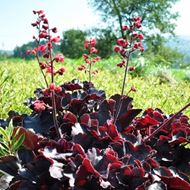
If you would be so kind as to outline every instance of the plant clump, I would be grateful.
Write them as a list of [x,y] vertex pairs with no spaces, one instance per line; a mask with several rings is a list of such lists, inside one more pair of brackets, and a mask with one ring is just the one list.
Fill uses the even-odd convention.
[[[85,41],[85,47],[90,53],[84,55],[84,59],[88,67],[86,72],[89,77],[89,81],[80,81],[75,79],[69,82],[65,82],[60,85],[56,84],[54,78],[57,75],[61,75],[66,71],[63,69],[55,71],[54,62],[63,61],[64,57],[61,55],[52,56],[52,51],[53,43],[57,43],[58,37],[53,38],[50,32],[56,33],[56,28],[49,28],[49,23],[43,11],[33,11],[39,18],[32,25],[38,29],[39,33],[38,38],[34,37],[37,43],[37,47],[31,51],[36,57],[45,81],[46,87],[36,89],[34,98],[29,98],[27,104],[32,110],[32,115],[20,115],[16,113],[9,114],[9,117],[7,121],[0,120],[1,130],[7,129],[8,122],[11,118],[14,128],[19,129],[17,136],[24,139],[20,140],[19,149],[15,149],[16,154],[10,155],[1,155],[0,160],[0,170],[5,173],[13,177],[9,185],[8,190],[19,190],[23,189],[28,190],[55,190],[59,189],[68,190],[115,190],[151,190],[155,189],[164,190],[190,190],[190,182],[189,178],[190,174],[190,149],[185,148],[185,145],[189,143],[190,127],[189,118],[182,113],[185,109],[189,107],[190,103],[186,105],[176,113],[169,115],[164,114],[160,109],[155,109],[149,108],[142,113],[141,109],[132,108],[133,99],[129,96],[129,92],[136,91],[135,87],[131,87],[127,95],[124,94],[124,90],[128,71],[132,72],[135,69],[130,67],[129,60],[131,54],[138,50],[144,52],[141,41],[143,38],[142,34],[138,32],[141,26],[141,17],[136,17],[131,19],[128,25],[124,25],[123,29],[126,33],[126,38],[118,38],[117,45],[114,49],[121,57],[121,63],[117,66],[125,68],[123,86],[120,94],[116,94],[107,99],[104,90],[96,89],[91,79],[92,70],[91,65],[99,59],[94,55],[98,52],[95,47],[97,41],[91,40]],[[47,41],[46,45],[41,46],[40,41],[41,38]],[[46,78],[50,72],[50,79]],[[43,57],[44,62],[39,61]]]

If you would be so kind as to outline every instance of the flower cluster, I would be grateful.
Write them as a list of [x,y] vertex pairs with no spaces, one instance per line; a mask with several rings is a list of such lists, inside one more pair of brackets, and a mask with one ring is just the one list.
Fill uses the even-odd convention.
[[136,52],[134,51],[138,50],[142,52],[144,51],[144,49],[142,45],[143,35],[137,31],[141,28],[141,18],[139,17],[134,17],[131,21],[129,26],[126,25],[122,26],[122,29],[126,37],[117,39],[117,44],[114,48],[114,50],[115,52],[120,54],[123,58],[123,60],[119,63],[116,65],[119,67],[125,67],[126,65],[126,60],[124,59],[128,59],[131,53]]
[[[56,27],[50,28],[48,19],[47,19],[45,13],[44,15],[44,11],[40,10],[41,11],[33,11],[34,14],[37,15],[37,19],[34,23],[30,24],[38,30],[38,34],[37,36],[33,36],[33,39],[36,41],[37,45],[33,50],[29,50],[28,53],[30,54],[34,54],[36,57],[38,61],[40,67],[42,71],[42,73],[44,69],[46,73],[49,73],[54,76],[58,74],[59,75],[63,75],[64,71],[65,73],[65,68],[63,68],[63,67],[57,70],[55,70],[54,66],[54,62],[64,62],[64,57],[62,54],[58,54],[53,57],[52,55],[53,45],[60,42],[60,36],[55,36],[55,37],[50,33],[57,33],[57,29]],[[47,87],[48,85],[48,83],[45,74],[44,75]],[[43,57],[43,61],[40,61],[40,58]],[[54,82],[52,81],[51,81],[52,83]],[[44,60],[45,57],[45,62]]]
[[98,51],[95,47],[97,43],[96,39],[93,39],[89,40],[85,40],[84,44],[84,48],[87,50],[87,54],[83,54],[83,59],[84,57],[85,64],[80,65],[78,69],[80,71],[85,71],[85,73],[89,73],[89,81],[91,81],[91,77],[92,73],[94,75],[98,73],[98,70],[93,70],[92,72],[92,64],[93,64],[100,60],[101,58],[95,54],[99,53],[98,52]]
[[[37,19],[33,24],[32,22],[32,26],[36,28],[38,32],[38,35],[33,37],[37,44],[35,48],[32,50],[27,52],[35,55],[39,65],[44,78],[46,84],[46,88],[41,92],[46,98],[49,101],[45,102],[40,100],[40,101],[36,100],[33,104],[33,108],[35,112],[41,112],[48,109],[49,107],[52,112],[53,120],[53,124],[56,130],[57,136],[61,138],[61,135],[59,129],[57,118],[57,101],[61,101],[59,97],[60,93],[62,92],[62,88],[56,85],[55,82],[54,77],[57,75],[63,75],[66,69],[62,67],[57,70],[54,65],[55,62],[64,62],[64,57],[62,54],[58,54],[54,56],[53,55],[53,48],[54,44],[56,44],[60,42],[60,36],[54,36],[53,34],[57,33],[57,29],[56,27],[50,28],[48,19],[47,19],[45,13],[44,15],[44,11],[40,10],[41,11],[33,11],[34,14],[37,15]],[[47,74],[50,74],[50,78],[48,81]]]
[[[134,17],[133,19],[130,19],[129,23],[131,24],[127,25],[123,25],[122,27],[123,35],[124,37],[117,39],[117,44],[114,48],[114,51],[119,54],[122,58],[121,62],[120,62],[116,65],[121,68],[123,67],[126,69],[125,70],[122,87],[121,96],[121,97],[124,95],[124,91],[127,78],[128,71],[132,71],[131,72],[135,70],[135,67],[133,66],[129,66],[129,61],[131,54],[138,50],[143,53],[144,49],[142,45],[143,36],[140,32],[139,34],[139,30],[141,27],[141,18],[139,17]],[[121,109],[122,99],[122,97],[120,100],[116,109],[116,113],[114,119],[114,123],[116,122],[119,115]],[[129,90],[128,95],[129,93],[130,92],[134,92],[137,90],[132,90],[135,87],[131,87],[131,90]]]

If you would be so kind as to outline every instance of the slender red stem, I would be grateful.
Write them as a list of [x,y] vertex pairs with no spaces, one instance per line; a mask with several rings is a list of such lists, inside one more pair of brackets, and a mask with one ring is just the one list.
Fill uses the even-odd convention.
[[92,66],[90,62],[89,67],[89,82],[91,82],[91,72]]
[[[36,58],[38,62],[38,64],[40,68],[40,70],[43,76],[44,80],[46,84],[46,87],[48,87],[48,82],[46,77],[41,67],[40,66],[40,61],[38,53],[36,53]],[[36,39],[37,44],[39,47],[40,42],[40,38],[38,40]],[[41,28],[39,23],[38,32],[38,36],[40,33],[40,29],[41,31],[40,27]]]
[[126,81],[128,72],[128,66],[129,64],[130,52],[127,57],[127,60],[125,68],[124,78],[122,88],[121,94],[118,105],[116,111],[114,119],[114,125],[116,122],[118,117],[121,110],[122,105],[123,101],[123,97],[125,88]]
[[46,77],[41,67],[40,66],[40,62],[39,57],[36,53],[36,58],[38,62],[40,69],[41,72],[43,76],[46,86],[47,88],[48,86],[48,82]]
[[[52,98],[52,108],[53,108],[52,112],[54,127],[55,127],[58,138],[61,138],[61,130],[60,132],[59,127],[57,119],[57,112],[56,105],[55,94],[54,89],[51,94]],[[51,83],[54,83],[54,72],[53,61],[54,63],[52,56],[52,51],[51,47],[48,48],[49,52],[49,57],[51,69]],[[51,44],[50,30],[48,30],[49,36],[49,44]],[[48,27],[49,29],[49,26]]]

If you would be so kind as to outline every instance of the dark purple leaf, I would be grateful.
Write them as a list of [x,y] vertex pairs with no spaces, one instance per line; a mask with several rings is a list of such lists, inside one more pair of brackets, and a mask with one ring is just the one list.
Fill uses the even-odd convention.
[[132,121],[142,110],[140,109],[131,109],[129,110],[118,118],[116,125],[117,125],[119,131],[121,132],[127,128]]
[[6,173],[12,176],[16,176],[19,168],[20,166],[20,165],[17,158],[14,156],[3,156],[5,157],[0,157],[0,170],[4,173]]
[[78,90],[83,88],[83,83],[82,83],[78,80],[75,79],[70,82],[64,83],[62,86],[65,90],[70,91]]
[[36,114],[29,116],[24,117],[23,122],[23,127],[27,129],[31,129],[37,133],[43,134],[47,134],[49,129],[53,126],[53,121],[52,114],[51,114],[48,112],[41,112],[43,113]]

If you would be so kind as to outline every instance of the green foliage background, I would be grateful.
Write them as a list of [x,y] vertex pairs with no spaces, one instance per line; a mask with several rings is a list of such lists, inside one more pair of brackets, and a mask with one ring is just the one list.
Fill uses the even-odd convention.
[[[6,59],[0,61],[0,76],[1,74],[0,83],[0,118],[6,118],[8,111],[13,110],[23,113],[30,113],[30,110],[23,103],[27,98],[35,96],[33,93],[36,88],[45,86],[43,79],[36,61],[26,61],[19,59]],[[190,101],[190,83],[187,81],[182,81],[172,82],[167,80],[163,81],[163,76],[156,75],[155,73],[151,75],[151,71],[146,70],[143,77],[135,77],[129,74],[129,76],[125,93],[127,93],[131,86],[135,86],[138,92],[129,94],[134,98],[134,107],[145,109],[149,107],[157,108],[158,107],[168,114],[176,112],[188,102]],[[111,57],[108,59],[102,60],[94,65],[99,71],[98,75],[92,78],[92,80],[97,88],[105,91],[108,97],[116,93],[120,93],[123,77],[123,69],[117,68],[116,65],[119,61],[119,58],[115,57]],[[83,61],[82,59],[67,59],[62,64],[66,69],[65,76],[57,78],[58,84],[62,84],[63,82],[71,80],[75,78],[82,80],[88,80],[84,73],[78,71],[77,68]],[[181,74],[175,70],[173,73],[177,76]],[[145,69],[143,66],[139,72],[143,72]],[[190,113],[187,109],[186,113],[190,116]],[[58,67],[62,66],[58,62]],[[180,72],[185,72],[185,70],[180,70]]]

